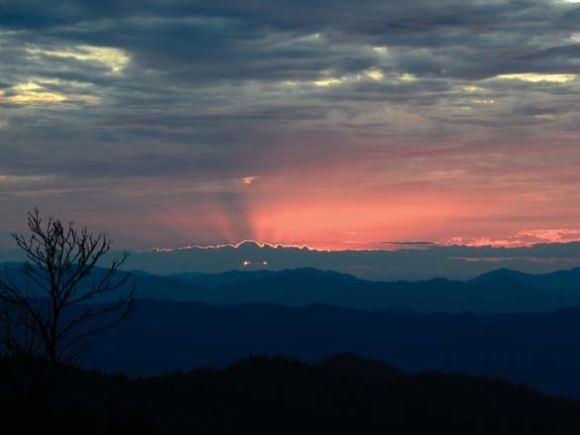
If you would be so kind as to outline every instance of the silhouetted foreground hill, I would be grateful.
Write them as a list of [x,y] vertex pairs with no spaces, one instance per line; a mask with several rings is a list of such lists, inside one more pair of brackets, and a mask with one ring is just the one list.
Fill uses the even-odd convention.
[[[525,387],[497,379],[446,375],[432,371],[409,377],[401,373],[385,377],[383,372],[376,373],[377,363],[342,355],[317,364],[307,364],[293,360],[255,356],[239,361],[221,371],[208,369],[174,373],[159,377],[130,380],[123,376],[106,376],[69,367],[45,365],[36,361],[0,357],[0,414],[4,428],[12,427],[26,433],[37,431],[65,434],[115,433],[184,434],[280,433],[285,434],[308,433],[412,433],[419,430],[429,433],[443,429],[446,433],[521,433],[525,430],[543,430],[547,433],[571,433],[580,429],[580,403],[542,395]],[[344,360],[356,363],[352,372],[344,367]],[[332,364],[340,361],[339,369]]]
[[317,366],[330,369],[342,373],[346,373],[368,379],[397,380],[404,377],[404,373],[395,367],[385,362],[378,360],[365,359],[353,353],[347,352],[328,357],[316,363]]
[[572,308],[543,313],[461,314],[372,311],[365,311],[316,304],[297,308],[265,304],[226,306],[154,300],[138,300],[133,314],[115,328],[102,334],[79,362],[85,367],[95,367],[105,371],[124,371],[130,375],[154,375],[179,369],[188,370],[193,367],[206,366],[224,367],[249,354],[265,353],[273,355],[280,354],[305,361],[314,362],[332,354],[351,352],[370,358],[389,362],[407,372],[435,369],[452,373],[483,374],[507,378],[516,382],[522,382],[544,392],[580,397],[580,309]]

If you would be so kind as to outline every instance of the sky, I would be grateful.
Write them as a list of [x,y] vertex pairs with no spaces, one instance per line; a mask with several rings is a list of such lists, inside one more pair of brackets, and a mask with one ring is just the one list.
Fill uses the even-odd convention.
[[117,248],[137,250],[234,244],[245,240],[335,250],[393,249],[424,241],[430,244],[509,247],[580,240],[580,2],[557,0],[409,0],[405,1],[283,0],[140,1],[0,0],[0,247],[11,246],[10,232],[25,230],[26,212],[37,206],[42,214],[108,233]]

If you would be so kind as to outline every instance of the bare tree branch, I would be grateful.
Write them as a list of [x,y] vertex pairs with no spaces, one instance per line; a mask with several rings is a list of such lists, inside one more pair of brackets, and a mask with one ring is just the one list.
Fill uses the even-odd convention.
[[[0,347],[9,352],[39,356],[53,361],[70,362],[92,343],[90,337],[116,326],[128,316],[134,307],[134,288],[114,302],[98,300],[99,296],[120,290],[128,284],[129,274],[118,271],[127,258],[127,253],[111,260],[110,266],[103,270],[95,270],[95,265],[110,251],[111,243],[106,233],[92,234],[85,228],[78,231],[71,222],[66,226],[51,217],[44,224],[36,207],[27,217],[29,236],[13,232],[12,237],[19,248],[25,252],[26,260],[19,272],[26,279],[24,284],[17,282],[4,268],[4,277],[0,279]],[[79,314],[79,307],[86,308]]]

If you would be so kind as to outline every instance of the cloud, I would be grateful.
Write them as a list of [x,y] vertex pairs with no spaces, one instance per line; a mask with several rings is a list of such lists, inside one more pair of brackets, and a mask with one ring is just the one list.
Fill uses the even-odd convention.
[[435,244],[433,242],[423,241],[387,241],[385,242],[379,242],[382,243],[391,245],[410,246],[431,246]]
[[495,77],[496,79],[513,80],[519,80],[527,82],[538,83],[542,82],[565,83],[577,79],[577,75],[573,74],[545,74],[526,73],[522,74],[502,74]]
[[387,250],[334,251],[314,250],[304,247],[260,245],[253,243],[245,243],[233,246],[221,246],[209,248],[189,247],[184,249],[164,250],[135,253],[129,258],[128,268],[150,271],[154,273],[167,274],[185,272],[223,272],[246,267],[243,262],[260,263],[267,262],[267,268],[271,270],[281,270],[300,267],[313,267],[325,270],[331,269],[368,279],[391,280],[405,279],[410,280],[431,279],[435,277],[444,277],[452,279],[470,279],[481,274],[503,267],[530,273],[544,273],[576,267],[580,264],[580,242],[563,244],[542,244],[528,247],[510,248],[500,248],[489,246],[472,247],[466,246],[424,246],[420,249],[413,247],[391,251]]
[[256,182],[257,177],[255,176],[250,176],[246,177],[243,177],[241,181],[244,185],[248,186],[254,183],[255,180]]
[[30,46],[25,49],[27,56],[30,60],[35,60],[40,61],[44,58],[71,59],[79,63],[100,64],[110,69],[111,74],[120,75],[131,59],[121,50],[113,48],[92,46],[88,45],[79,45],[71,48],[65,48],[57,50],[45,50],[41,48]]
[[[0,10],[0,128],[2,135],[0,173],[14,182],[0,182],[0,205],[5,212],[0,228],[18,224],[22,210],[34,205],[57,208],[82,220],[112,227],[119,240],[147,245],[178,242],[193,235],[210,243],[263,235],[301,242],[334,241],[341,231],[354,231],[365,240],[449,240],[455,236],[470,240],[507,240],[522,228],[566,228],[576,232],[578,223],[573,204],[579,203],[577,138],[580,115],[578,4],[555,1],[382,1],[196,1],[100,2],[57,0],[48,8],[39,0],[5,1]],[[211,219],[194,212],[229,216],[213,229]],[[317,219],[303,204],[326,217]],[[142,241],[137,229],[150,237]],[[356,220],[347,210],[357,210]]]

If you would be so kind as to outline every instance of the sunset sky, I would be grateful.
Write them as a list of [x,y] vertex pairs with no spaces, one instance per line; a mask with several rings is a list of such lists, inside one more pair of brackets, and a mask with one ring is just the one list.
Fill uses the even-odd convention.
[[116,247],[137,250],[232,243],[251,240],[328,249],[390,249],[402,242],[510,246],[580,240],[580,1],[553,0],[357,0],[214,0],[208,1],[142,0],[10,0],[0,2],[0,248],[10,245],[10,232],[25,230],[26,212],[37,206],[41,213],[110,233]]

